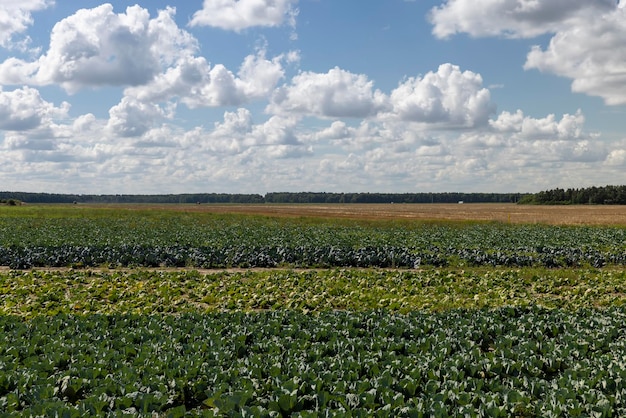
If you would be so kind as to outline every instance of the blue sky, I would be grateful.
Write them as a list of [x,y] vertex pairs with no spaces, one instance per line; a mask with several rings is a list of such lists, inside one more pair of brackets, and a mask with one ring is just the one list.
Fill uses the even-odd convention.
[[0,190],[69,193],[181,193],[202,192],[261,193],[286,191],[369,192],[531,192],[553,188],[621,184],[626,182],[626,7],[613,0],[341,0],[209,0],[130,2],[124,1],[0,0]]

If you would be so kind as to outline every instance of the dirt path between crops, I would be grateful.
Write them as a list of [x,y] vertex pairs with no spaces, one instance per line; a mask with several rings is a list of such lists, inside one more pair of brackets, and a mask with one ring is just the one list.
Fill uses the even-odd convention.
[[116,268],[88,267],[84,268],[62,267],[36,267],[22,270],[12,269],[7,266],[0,266],[0,273],[6,273],[12,271],[18,271],[29,272],[33,271],[52,272],[68,272],[72,271],[79,272],[112,273],[129,273],[141,271],[160,272],[168,273],[177,272],[190,272],[195,271],[202,275],[225,273],[231,274],[236,273],[279,271],[304,272],[326,271],[339,270],[348,270],[353,271],[357,270],[370,271],[423,271],[425,268],[413,269],[409,268],[351,267],[304,268],[277,267],[263,268],[258,267],[254,268],[218,268],[210,269],[187,267],[136,267],[132,268],[124,267]]

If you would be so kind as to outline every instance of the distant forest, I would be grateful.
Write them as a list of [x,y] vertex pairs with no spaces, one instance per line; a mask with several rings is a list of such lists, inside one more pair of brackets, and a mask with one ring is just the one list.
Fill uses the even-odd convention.
[[575,189],[571,188],[567,189],[563,189],[559,188],[540,192],[539,193],[526,195],[521,198],[519,204],[617,204],[626,204],[626,185],[617,186],[609,185],[601,187],[594,187]]
[[147,195],[88,195],[12,192],[0,192],[0,199],[7,201],[11,200],[29,203],[174,203],[192,204],[217,203],[226,204],[257,203],[400,203],[516,203],[526,195],[518,193],[415,193],[327,193],[313,192],[283,193],[269,193],[264,196],[257,194],[221,194],[209,193],[187,194]]
[[269,193],[265,195],[265,202],[268,203],[456,203],[461,202],[470,203],[514,203],[520,200],[524,195],[517,193],[500,194],[496,193],[386,193],[318,193],[303,192],[299,193]]
[[143,194],[119,194],[105,195],[83,194],[29,193],[23,192],[0,192],[0,204],[33,203],[186,203],[190,204],[201,203],[326,203],[495,203],[515,203],[531,205],[626,205],[626,186],[604,186],[575,189],[555,189],[534,193],[325,193],[321,192],[275,193],[268,193],[264,196],[255,194],[203,193],[142,195]]
[[558,188],[533,194],[527,193],[365,193],[281,192],[268,193],[264,196],[259,194],[238,194],[214,193],[141,195],[137,194],[94,195],[86,194],[64,194],[13,192],[0,192],[0,204],[13,204],[17,202],[34,203],[108,203],[199,204],[214,203],[218,204],[267,203],[281,203],[285,204],[314,203],[328,204],[335,203],[494,203],[547,204],[626,204],[626,186],[605,186],[574,189],[564,189]]
[[156,195],[87,195],[38,193],[18,192],[0,192],[0,200],[7,200],[12,199],[27,203],[264,203],[263,196],[256,194],[218,194],[212,193],[206,194],[178,194]]

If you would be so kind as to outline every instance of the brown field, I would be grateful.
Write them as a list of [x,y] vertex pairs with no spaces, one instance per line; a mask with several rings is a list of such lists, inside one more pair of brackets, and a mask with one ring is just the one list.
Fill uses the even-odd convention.
[[417,220],[491,221],[515,223],[540,223],[560,225],[626,225],[626,205],[600,205],[544,206],[488,203],[484,204],[467,204],[240,204],[167,205],[114,205],[112,206],[139,209],[149,208],[182,211],[218,213],[235,213],[271,216],[337,218],[375,220],[390,220],[394,219]]

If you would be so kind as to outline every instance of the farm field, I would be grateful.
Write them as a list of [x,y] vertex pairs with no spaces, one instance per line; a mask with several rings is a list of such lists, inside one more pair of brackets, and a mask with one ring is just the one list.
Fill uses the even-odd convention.
[[[486,203],[473,203],[471,204],[311,204],[271,204],[223,205],[219,204],[197,205],[116,205],[114,206],[137,210],[146,209],[171,210],[188,212],[233,213],[274,216],[298,217],[346,218],[350,219],[395,220],[403,219],[428,221],[437,220],[472,221],[491,221],[513,223],[540,223],[558,225],[619,225],[626,226],[626,205],[560,205],[556,206],[542,205],[526,205]],[[93,205],[93,207],[106,207],[106,205]]]
[[[515,223],[475,220],[472,215],[463,220],[420,220],[400,218],[373,219],[370,212],[357,218],[336,218],[329,215],[310,217],[303,216],[293,217],[232,213],[190,210],[196,206],[175,206],[168,210],[139,206],[129,207],[36,206],[32,207],[3,208],[0,212],[0,265],[20,269],[36,267],[192,267],[196,268],[339,267],[384,268],[419,268],[425,266],[533,266],[556,267],[626,265],[626,227],[611,225],[558,225],[538,223]],[[240,209],[246,206],[233,206],[233,212]]]
[[520,207],[512,205],[195,205],[149,206],[30,205],[0,208],[0,377],[0,416],[390,416],[621,416],[626,414],[626,234],[623,209],[618,207]]

